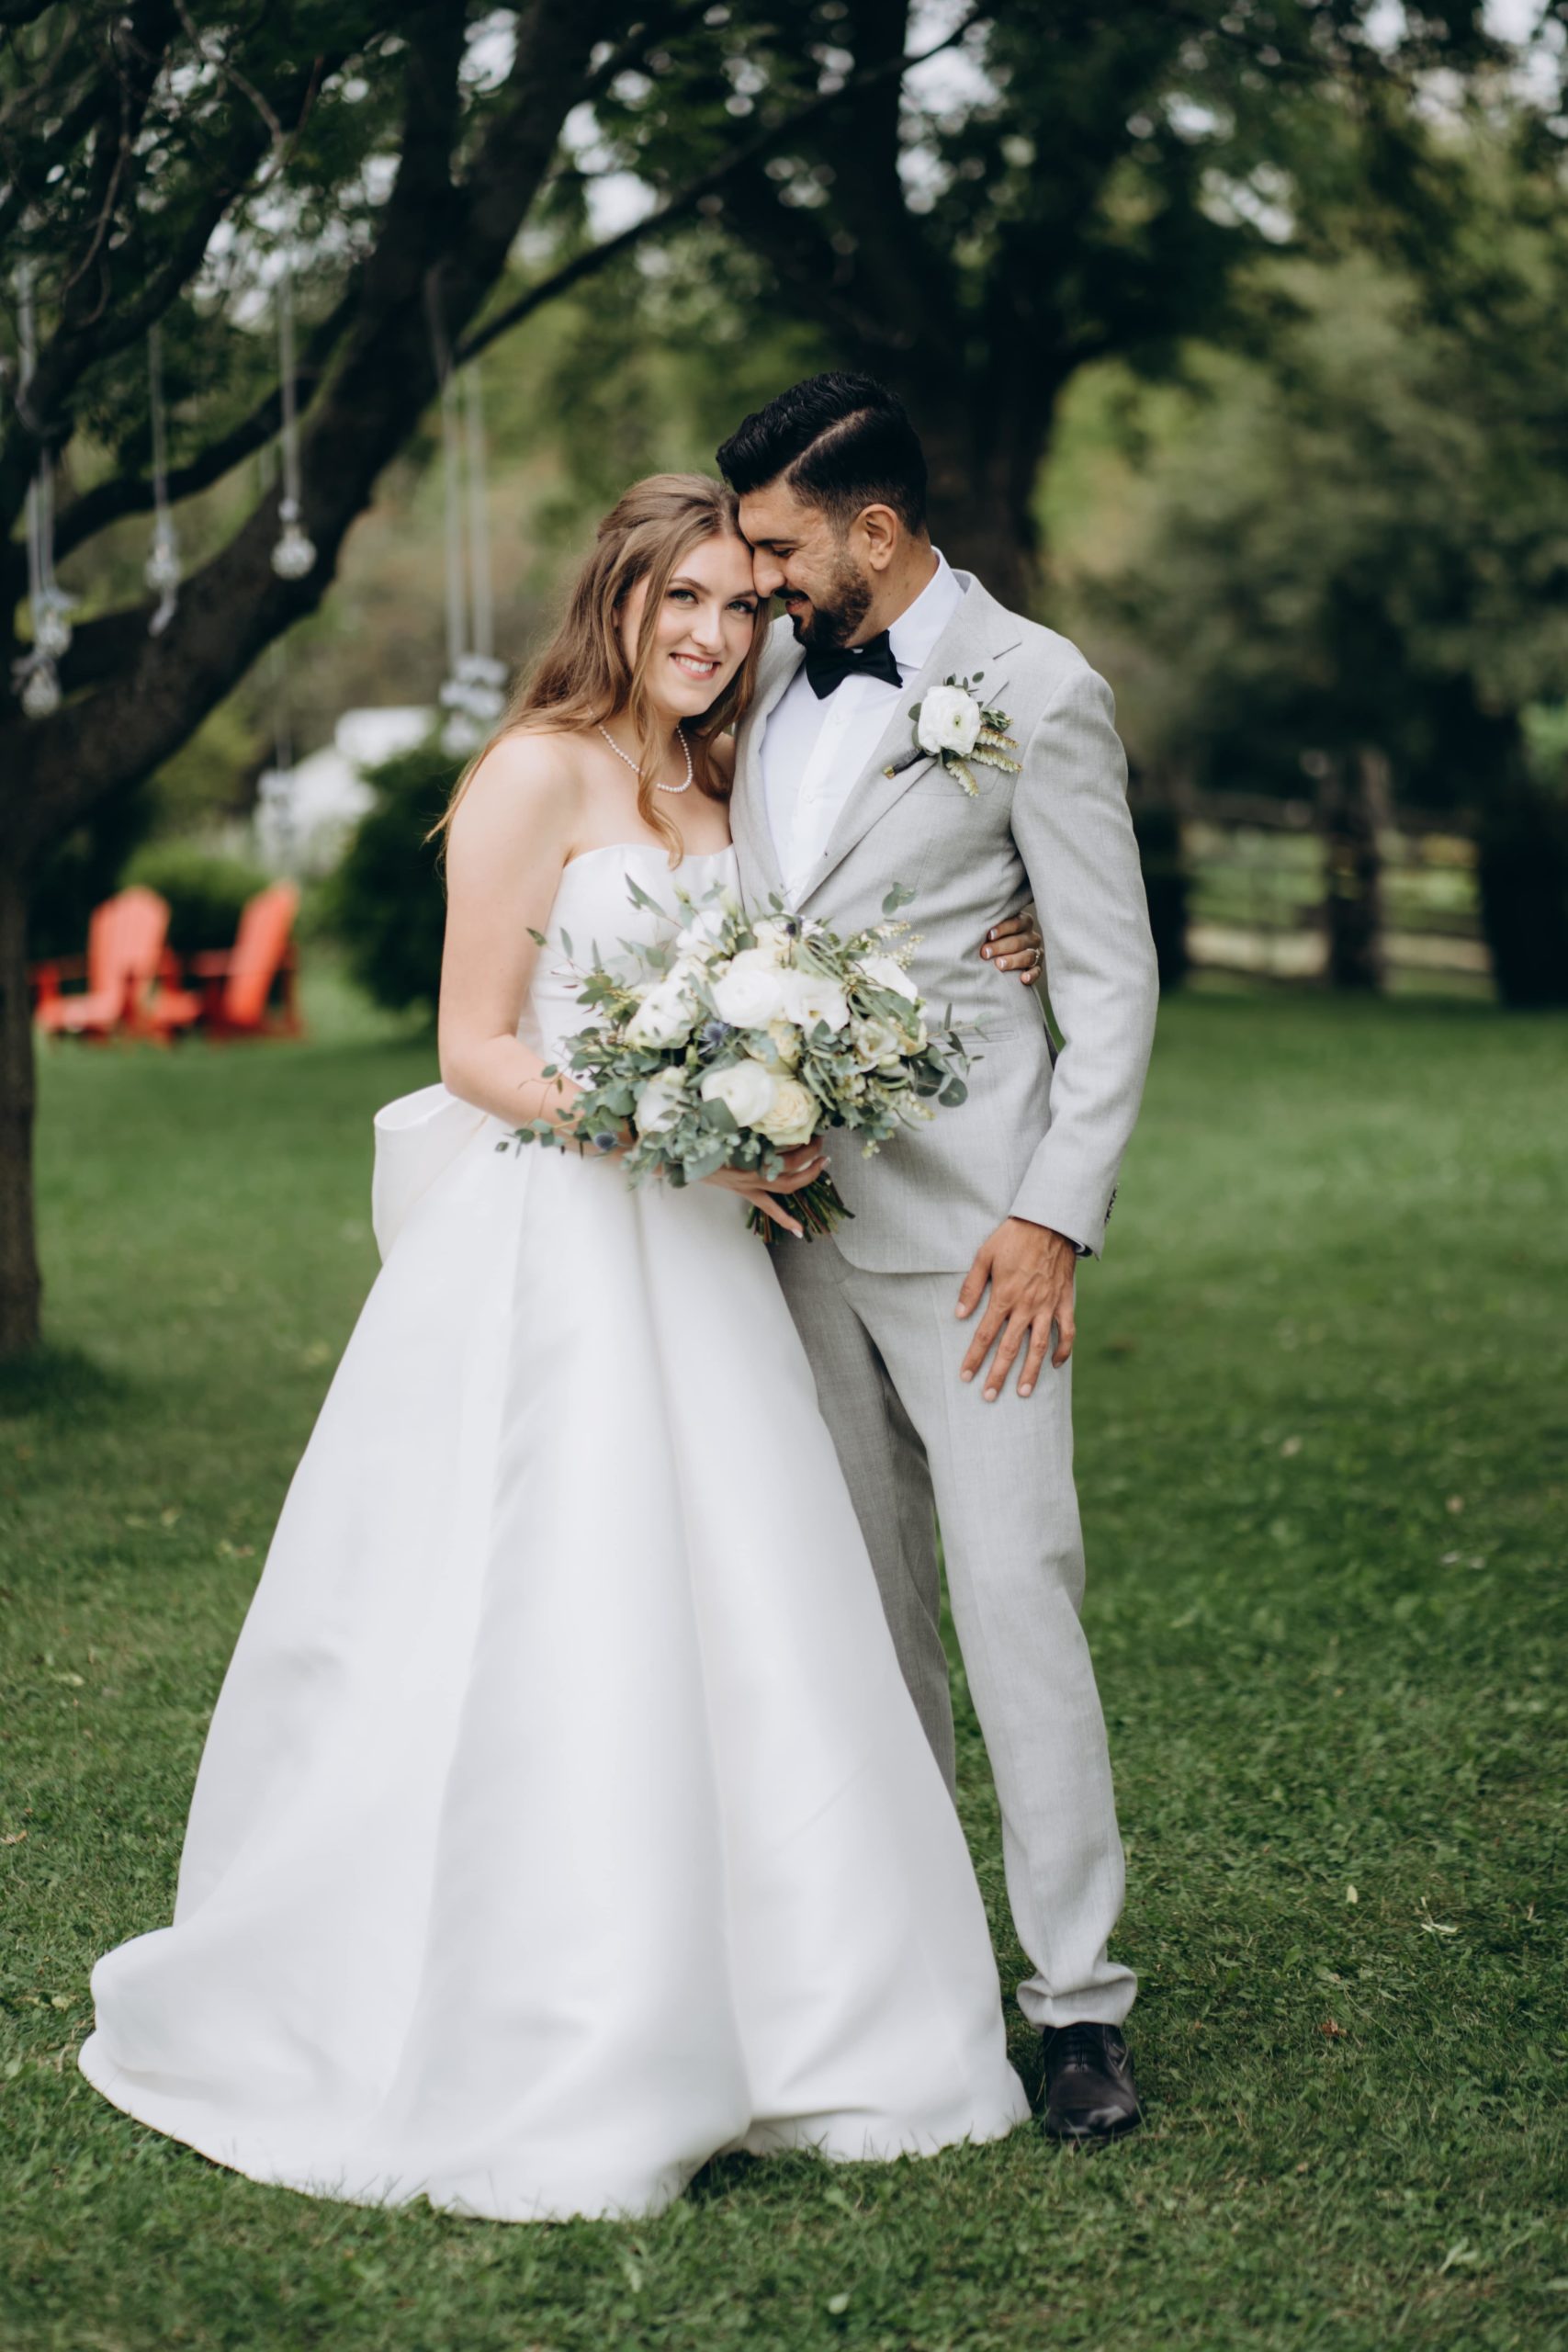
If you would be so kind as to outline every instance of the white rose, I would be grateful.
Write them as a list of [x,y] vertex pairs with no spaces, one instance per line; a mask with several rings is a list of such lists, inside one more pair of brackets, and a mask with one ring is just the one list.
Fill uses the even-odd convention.
[[801,1032],[793,1022],[780,1019],[768,1023],[768,1033],[781,1063],[791,1070],[798,1065],[802,1045]]
[[861,959],[858,968],[867,981],[874,987],[896,993],[913,1002],[919,1001],[919,991],[908,973],[893,956],[883,955],[873,955]]
[[682,1043],[689,1037],[694,1023],[694,1008],[683,983],[671,975],[649,989],[640,1001],[626,1030],[626,1043],[638,1047],[665,1047]]
[[935,754],[946,751],[962,757],[973,750],[982,724],[980,706],[966,692],[954,686],[942,685],[930,689],[922,698],[917,739],[922,750]]
[[675,1069],[665,1069],[655,1073],[639,1090],[636,1098],[633,1114],[634,1125],[640,1136],[655,1135],[665,1131],[675,1124],[682,1111],[685,1082],[685,1071]]
[[727,1106],[739,1125],[758,1128],[773,1108],[776,1084],[775,1077],[761,1062],[750,1057],[735,1064],[709,1071],[703,1079],[700,1091],[705,1100],[718,1100]]
[[862,1069],[896,1064],[901,1057],[903,1049],[900,1035],[888,1022],[870,1017],[856,1023],[853,1039],[856,1060]]
[[774,964],[772,957],[761,950],[747,950],[737,956],[711,989],[714,1006],[720,1018],[739,1028],[763,1028],[773,1019],[789,1017],[792,1011],[786,976]]
[[851,1015],[843,987],[832,978],[797,970],[787,975],[790,984],[790,1016],[808,1034],[821,1022],[832,1032],[844,1028]]
[[796,1080],[787,1078],[774,1080],[773,1103],[765,1118],[753,1122],[768,1138],[783,1149],[792,1149],[809,1141],[817,1130],[819,1114],[818,1106],[807,1089]]

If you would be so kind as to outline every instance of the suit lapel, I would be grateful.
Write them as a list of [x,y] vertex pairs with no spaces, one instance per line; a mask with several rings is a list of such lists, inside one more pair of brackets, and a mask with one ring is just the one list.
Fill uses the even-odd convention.
[[786,619],[775,624],[764,660],[756,696],[740,729],[737,752],[737,767],[730,810],[732,834],[742,858],[762,873],[769,888],[783,893],[784,885],[769,820],[760,760],[761,736],[769,717],[804,659]]
[[818,891],[840,862],[932,763],[932,756],[918,751],[910,711],[926,688],[952,675],[963,677],[985,671],[981,692],[996,693],[1001,684],[989,666],[1018,643],[1021,634],[1016,617],[997,603],[971,574],[955,574],[965,586],[964,597],[922,669],[905,684],[877,746],[844,803],[828,842],[821,865],[806,898]]

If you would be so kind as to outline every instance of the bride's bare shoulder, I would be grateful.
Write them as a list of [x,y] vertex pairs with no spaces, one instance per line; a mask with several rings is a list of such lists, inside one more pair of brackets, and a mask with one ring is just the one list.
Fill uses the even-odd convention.
[[707,755],[713,768],[725,786],[728,786],[733,782],[737,747],[735,735],[725,732],[711,739],[707,746]]
[[543,854],[558,847],[563,854],[580,820],[583,793],[582,739],[578,733],[542,728],[513,728],[497,739],[479,761],[457,803],[451,823],[451,850],[487,857],[522,848]]

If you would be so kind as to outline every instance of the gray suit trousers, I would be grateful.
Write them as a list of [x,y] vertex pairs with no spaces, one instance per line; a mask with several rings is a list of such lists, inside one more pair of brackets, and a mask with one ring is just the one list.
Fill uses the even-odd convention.
[[1071,1367],[1044,1366],[1032,1398],[1019,1398],[1015,1379],[991,1405],[958,1374],[974,1325],[956,1319],[957,1273],[872,1272],[851,1265],[832,1241],[780,1239],[773,1254],[859,1515],[907,1683],[950,1787],[955,1771],[952,1704],[940,1627],[940,1589],[933,1515],[940,1521],[952,1607],[967,1679],[999,1793],[1010,1906],[1032,1972],[1018,1989],[1024,2016],[1041,2027],[1088,2018],[1121,2023],[1135,1997],[1135,1974],[1106,1954],[1122,1903],[1125,1875],[1102,1713],[1080,1615],[1085,1567],[1072,1467]]

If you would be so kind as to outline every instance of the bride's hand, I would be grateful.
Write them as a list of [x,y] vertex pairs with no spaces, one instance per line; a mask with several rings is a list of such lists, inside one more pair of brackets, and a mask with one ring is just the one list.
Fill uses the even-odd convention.
[[783,1171],[770,1182],[754,1170],[721,1169],[703,1181],[735,1193],[796,1238],[803,1238],[804,1228],[781,1204],[781,1198],[802,1189],[823,1172],[827,1158],[820,1139],[784,1153]]
[[1016,914],[1002,918],[988,931],[979,951],[981,957],[993,963],[1000,970],[1017,974],[1023,986],[1033,986],[1040,978],[1043,965],[1043,944],[1034,907],[1031,902]]

